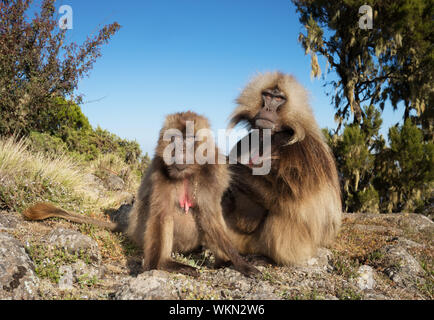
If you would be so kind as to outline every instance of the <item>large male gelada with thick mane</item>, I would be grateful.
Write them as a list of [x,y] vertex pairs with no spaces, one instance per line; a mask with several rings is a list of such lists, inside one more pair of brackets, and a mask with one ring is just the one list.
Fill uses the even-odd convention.
[[263,254],[280,264],[287,265],[302,262],[316,254],[317,247],[330,244],[338,232],[341,222],[341,198],[337,172],[333,156],[314,118],[305,89],[291,76],[278,72],[270,72],[259,75],[248,84],[237,100],[238,105],[231,117],[231,127],[243,122],[250,129],[270,129],[272,134],[272,157],[271,173],[261,176],[253,175],[250,167],[239,163],[230,167],[233,179],[222,201],[231,239],[241,253]]

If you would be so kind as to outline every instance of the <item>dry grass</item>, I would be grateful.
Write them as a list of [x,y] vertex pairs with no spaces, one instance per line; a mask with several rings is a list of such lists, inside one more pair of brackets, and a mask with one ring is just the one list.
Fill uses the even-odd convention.
[[90,166],[95,175],[104,180],[111,174],[115,175],[121,178],[126,184],[126,189],[130,191],[135,192],[139,186],[140,182],[140,177],[133,171],[131,167],[122,160],[118,155],[114,154],[103,154],[98,156],[98,158],[91,163]]
[[14,136],[0,141],[0,176],[10,175],[20,179],[33,178],[31,179],[46,178],[65,187],[80,191],[84,190],[83,177],[88,173],[76,164],[68,157],[64,155],[59,155],[55,158],[50,159],[45,154],[32,152],[28,151],[28,139],[21,139],[17,141]]
[[[107,216],[103,213],[105,209],[118,207],[125,198],[125,193],[108,191],[89,180],[89,173],[96,173],[103,168],[114,170],[127,170],[126,164],[114,156],[110,155],[104,156],[92,163],[78,162],[66,154],[55,155],[31,150],[28,139],[18,139],[11,137],[0,139],[0,210],[20,212],[29,206],[37,202],[49,202],[66,210],[98,219],[106,220]],[[80,226],[61,221],[72,228],[82,228],[82,232],[92,237],[100,246],[103,256],[112,259],[121,259],[125,255],[123,250],[131,251],[124,237],[87,225]],[[136,182],[126,181],[130,187]]]
[[89,170],[78,165],[70,158],[63,154],[55,157],[49,157],[45,154],[36,152],[30,152],[28,149],[28,140],[11,137],[0,139],[0,207],[3,209],[19,209],[35,201],[46,200],[67,199],[78,197],[84,193],[86,189],[85,177]]

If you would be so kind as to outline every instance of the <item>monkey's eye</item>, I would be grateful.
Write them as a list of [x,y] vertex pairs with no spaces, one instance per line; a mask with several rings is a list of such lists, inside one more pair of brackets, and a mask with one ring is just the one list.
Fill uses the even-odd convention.
[[281,100],[282,102],[282,98],[280,97],[275,97],[275,100],[280,102]]

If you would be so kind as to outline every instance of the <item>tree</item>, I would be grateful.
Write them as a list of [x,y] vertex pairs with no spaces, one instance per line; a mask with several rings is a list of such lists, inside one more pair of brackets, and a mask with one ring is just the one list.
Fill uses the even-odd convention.
[[[306,27],[306,34],[301,33],[299,39],[306,53],[312,56],[312,76],[321,76],[321,71],[317,55],[323,56],[327,63],[326,72],[335,71],[339,79],[328,83],[335,91],[332,100],[336,108],[336,119],[339,124],[337,132],[345,120],[354,115],[353,123],[360,123],[363,119],[363,111],[362,104],[377,105],[382,111],[388,99],[395,110],[400,102],[404,102],[405,110],[403,115],[404,120],[414,115],[416,122],[422,126],[427,139],[432,139],[433,117],[432,107],[434,92],[434,40],[433,1],[417,0],[340,0],[336,1],[318,0],[293,0],[300,15],[300,22]],[[365,4],[370,5],[374,12],[374,25],[372,30],[363,30],[359,28],[359,8]]]
[[47,100],[47,107],[41,110],[38,118],[34,120],[32,128],[39,132],[46,132],[55,135],[60,136],[64,135],[66,130],[77,130],[88,131],[92,129],[88,119],[82,112],[80,106],[73,102],[60,97]]
[[382,122],[380,113],[373,106],[365,107],[363,111],[364,118],[362,126],[351,124],[345,126],[342,135],[334,135],[328,131],[324,132],[335,156],[339,171],[342,189],[344,210],[348,212],[379,212],[379,195],[373,185],[373,181],[376,176],[375,165],[376,154],[384,145],[384,141],[379,133],[379,130]]
[[39,131],[52,130],[54,126],[59,125],[45,118],[54,113],[59,108],[58,99],[73,95],[79,80],[88,74],[97,58],[101,56],[101,46],[107,43],[120,27],[117,22],[103,27],[95,37],[87,39],[83,44],[79,45],[73,42],[68,44],[65,41],[66,30],[61,30],[55,17],[54,0],[43,0],[39,11],[32,20],[25,15],[33,0],[0,0],[0,111],[1,115],[0,124],[0,134],[11,134],[17,130],[24,134],[28,133],[33,130]]
[[[300,20],[307,32],[300,34],[299,39],[306,53],[311,55],[312,76],[319,77],[322,73],[317,56],[322,56],[326,62],[326,73],[335,72],[338,79],[324,83],[333,90],[329,94],[336,109],[335,119],[339,123],[336,130],[327,132],[329,143],[335,155],[342,184],[344,208],[348,211],[378,211],[382,212],[421,211],[433,201],[433,128],[434,111],[432,107],[434,100],[434,4],[434,0],[339,0],[335,1],[317,0],[294,0]],[[396,125],[389,130],[389,147],[378,132],[381,125],[381,114],[388,100],[394,109],[403,104],[403,126]],[[364,30],[359,27],[359,7],[366,4],[373,8],[373,29]]]
[[407,119],[402,126],[395,126],[389,129],[389,141],[390,147],[384,148],[377,158],[376,163],[377,176],[375,180],[376,189],[380,191],[382,211],[389,212],[414,211],[423,212],[425,205],[431,202],[434,189],[434,143],[430,142],[424,142],[422,130],[413,123],[411,119]]

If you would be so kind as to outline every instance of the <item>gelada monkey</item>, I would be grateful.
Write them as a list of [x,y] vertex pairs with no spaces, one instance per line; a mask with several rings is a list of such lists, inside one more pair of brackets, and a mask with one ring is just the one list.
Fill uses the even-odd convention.
[[260,254],[270,258],[280,265],[298,264],[315,255],[317,248],[331,243],[340,228],[342,211],[340,190],[334,158],[313,115],[305,89],[291,76],[278,72],[268,72],[257,76],[246,86],[237,100],[238,105],[231,117],[230,128],[242,122],[248,129],[271,130],[271,169],[267,175],[253,175],[251,166],[238,163],[230,166],[232,178],[230,185],[222,200],[224,216],[232,242],[241,254]]
[[[197,276],[197,270],[190,266],[174,261],[171,257],[172,252],[186,253],[196,250],[203,245],[212,251],[218,265],[231,262],[236,270],[248,276],[259,273],[257,269],[244,261],[231,243],[227,233],[227,228],[222,214],[221,197],[229,185],[230,175],[226,164],[217,164],[218,150],[210,136],[199,136],[200,132],[210,128],[207,119],[192,112],[183,112],[167,116],[159,137],[155,155],[138,191],[136,199],[131,212],[126,230],[120,230],[116,223],[99,221],[68,212],[48,204],[38,204],[26,210],[23,214],[30,220],[41,220],[52,217],[58,217],[80,223],[90,223],[114,231],[124,231],[130,239],[143,249],[145,270],[157,269]],[[205,153],[210,152],[216,157],[212,163],[199,164],[195,162],[188,164],[175,162],[167,164],[167,149],[181,142],[181,154],[176,154],[185,160],[188,140],[193,142],[195,150],[206,144]],[[194,125],[194,131],[189,133],[187,127],[189,122]],[[164,137],[170,131],[175,133],[169,140]],[[172,148],[171,156],[175,156],[176,147]]]

